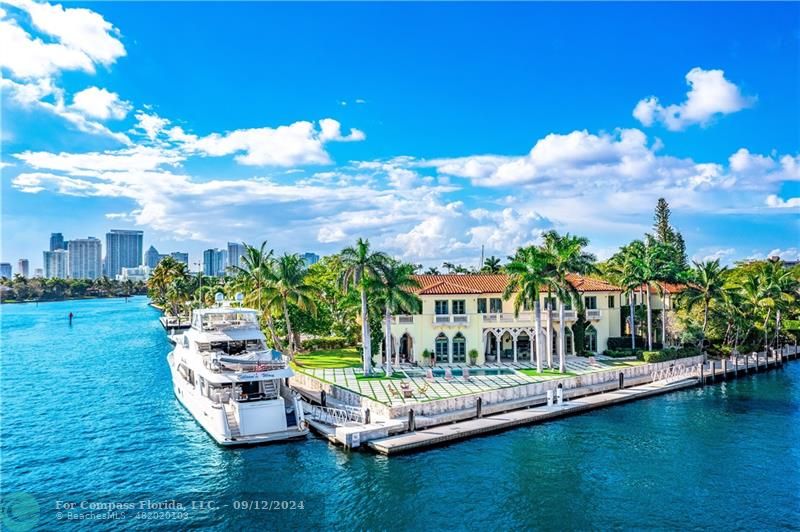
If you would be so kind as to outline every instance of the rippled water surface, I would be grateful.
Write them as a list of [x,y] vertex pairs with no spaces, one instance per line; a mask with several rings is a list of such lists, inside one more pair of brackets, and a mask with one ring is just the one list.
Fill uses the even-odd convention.
[[[350,529],[572,529],[647,528],[798,529],[800,516],[800,362],[790,362],[784,369],[725,384],[693,389],[554,422],[476,439],[413,455],[385,458],[366,453],[346,453],[315,437],[303,442],[231,450],[218,447],[173,398],[165,357],[170,348],[153,309],[140,296],[127,302],[120,299],[2,306],[2,491],[31,493],[39,507],[38,524],[51,529],[56,521],[55,501],[214,500],[217,510],[188,510],[188,521],[139,521],[129,518],[95,524],[124,528],[248,525]],[[304,511],[282,512],[235,510],[234,502],[245,498],[306,500]],[[74,529],[86,523],[60,521]],[[76,315],[72,327],[66,318],[70,310]]]

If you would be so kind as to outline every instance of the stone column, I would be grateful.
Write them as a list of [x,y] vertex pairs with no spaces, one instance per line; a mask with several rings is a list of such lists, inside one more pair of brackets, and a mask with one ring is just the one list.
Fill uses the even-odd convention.
[[518,351],[517,353],[518,348],[517,341],[518,335],[514,335],[512,336],[513,346],[513,360],[514,364],[516,364],[518,359]]

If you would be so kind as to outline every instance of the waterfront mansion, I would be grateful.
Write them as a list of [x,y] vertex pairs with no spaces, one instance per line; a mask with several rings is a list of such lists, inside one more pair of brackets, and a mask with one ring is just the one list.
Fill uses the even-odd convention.
[[[503,299],[502,294],[507,284],[507,276],[502,274],[453,274],[449,275],[415,275],[420,287],[415,290],[422,303],[421,313],[412,315],[396,315],[392,317],[393,361],[398,351],[402,362],[425,364],[422,351],[427,350],[437,363],[468,363],[470,350],[477,350],[477,364],[488,362],[517,363],[533,363],[535,325],[532,309],[521,309],[515,316],[513,298]],[[627,304],[627,296],[620,287],[596,278],[570,275],[568,279],[583,299],[587,324],[584,348],[591,352],[602,352],[607,346],[607,338],[629,334],[628,316],[622,316],[621,307]],[[540,296],[544,362],[558,363],[559,301],[542,289]],[[577,319],[577,311],[568,302],[565,306],[565,343],[567,356],[575,354],[576,348],[571,327]],[[651,307],[655,310],[662,309],[662,300],[656,290],[651,290]],[[548,307],[552,308],[552,339],[547,343]],[[672,305],[671,297],[664,297],[668,310]]]

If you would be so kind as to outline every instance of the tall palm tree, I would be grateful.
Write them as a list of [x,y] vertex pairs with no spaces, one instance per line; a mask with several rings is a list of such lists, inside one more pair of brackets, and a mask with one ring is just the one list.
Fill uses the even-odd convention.
[[559,369],[561,373],[565,373],[565,357],[566,353],[565,334],[565,302],[579,299],[580,295],[567,276],[571,273],[585,275],[597,272],[595,264],[596,257],[583,249],[589,244],[589,239],[565,233],[563,236],[552,230],[545,233],[543,248],[548,257],[549,266],[553,270],[548,283],[553,288],[559,300]]
[[503,294],[503,299],[509,299],[513,294],[515,315],[518,316],[521,308],[528,306],[533,308],[535,335],[535,349],[537,370],[540,374],[542,370],[540,289],[547,285],[549,274],[548,256],[542,250],[534,246],[518,249],[516,256],[505,268],[509,276],[507,285]]
[[630,314],[631,342],[631,349],[636,350],[635,291],[640,290],[645,277],[643,264],[645,255],[644,244],[641,240],[636,240],[623,247],[609,260],[609,272],[616,283],[624,288],[628,295]]
[[501,259],[493,255],[484,260],[484,264],[482,266],[481,271],[485,273],[490,273],[495,274],[501,272],[502,266]]
[[[386,376],[390,376],[392,372],[391,362],[392,344],[391,320],[392,314],[398,312],[415,313],[421,305],[420,298],[412,291],[420,286],[417,280],[413,277],[414,271],[411,265],[392,262],[386,266],[380,279],[374,280],[377,299],[384,305],[385,327]],[[395,364],[399,365],[399,349],[396,354]]]
[[727,267],[720,266],[720,260],[716,259],[712,261],[692,261],[695,267],[691,277],[692,281],[685,291],[683,291],[681,296],[690,310],[698,304],[703,304],[703,314],[702,335],[704,341],[705,339],[708,321],[710,302],[715,299],[721,297],[725,282],[725,278]]
[[437,267],[430,267],[426,270],[425,270],[424,274],[429,275],[439,275],[440,273]]
[[340,254],[342,265],[342,271],[340,272],[339,283],[345,292],[352,287],[357,287],[360,293],[361,303],[363,362],[364,374],[371,374],[371,356],[370,333],[368,318],[367,297],[367,289],[370,281],[381,277],[390,259],[384,252],[371,252],[369,241],[359,238],[355,246],[344,248]]
[[313,312],[316,308],[314,300],[315,288],[305,282],[307,271],[304,259],[297,254],[284,254],[273,262],[269,282],[264,290],[268,306],[280,305],[286,323],[288,338],[287,344],[289,356],[293,357],[296,350],[295,340],[290,317],[288,305],[293,304],[300,309]]
[[449,274],[454,272],[452,271],[454,271],[456,267],[457,266],[450,262],[443,262],[442,266]]
[[234,276],[234,286],[243,291],[245,296],[244,303],[257,308],[266,318],[267,325],[272,339],[273,345],[279,351],[283,350],[280,337],[275,329],[273,315],[275,310],[266,306],[265,291],[271,280],[273,257],[273,250],[267,248],[267,242],[263,241],[258,248],[244,243],[245,252],[240,259],[240,266],[231,266],[231,272]]

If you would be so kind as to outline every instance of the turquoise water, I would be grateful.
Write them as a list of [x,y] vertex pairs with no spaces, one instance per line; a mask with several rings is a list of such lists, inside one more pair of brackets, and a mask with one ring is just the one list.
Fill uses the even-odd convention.
[[[303,526],[342,529],[584,529],[637,528],[798,529],[800,521],[800,362],[790,362],[784,369],[722,385],[693,389],[550,423],[479,438],[422,453],[388,459],[365,453],[347,453],[320,440],[231,450],[218,447],[173,398],[165,356],[170,347],[153,311],[142,297],[129,300],[99,300],[2,306],[2,427],[0,431],[5,526],[37,522],[41,528],[52,529],[57,521],[55,502],[167,500],[215,502],[217,509],[190,509],[184,521],[135,520],[133,511],[122,520],[89,522],[107,528],[184,528],[188,526],[289,528]],[[240,500],[303,500],[303,511],[237,510]],[[63,520],[60,527],[78,529],[88,523]],[[7,506],[10,500],[21,504],[29,513]],[[76,314],[72,327],[66,319],[70,310]],[[32,499],[8,493],[30,493]]]

